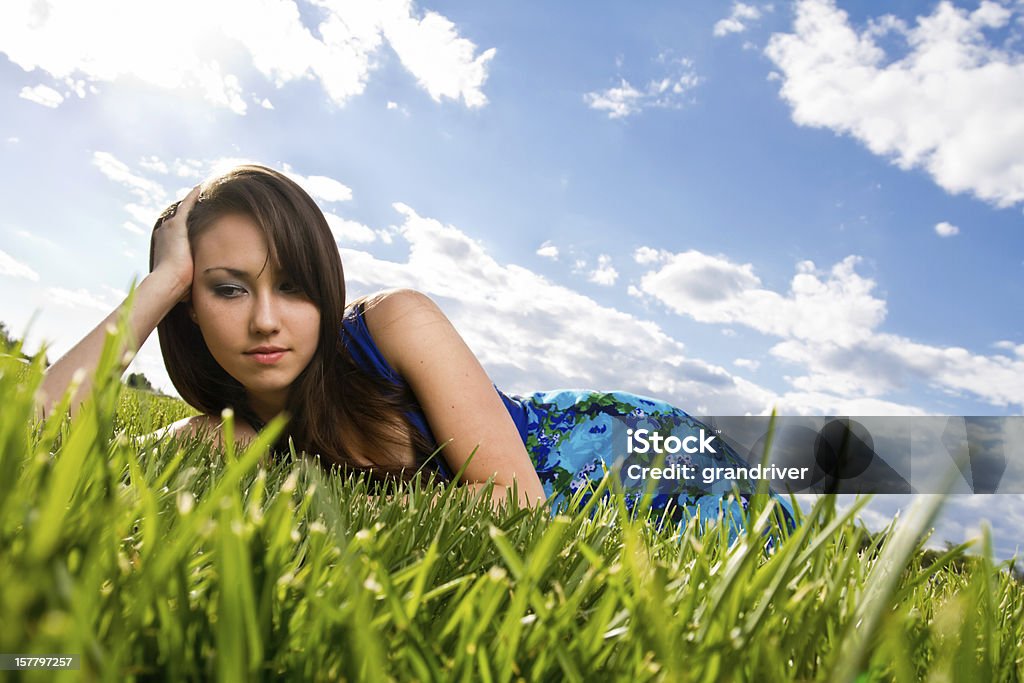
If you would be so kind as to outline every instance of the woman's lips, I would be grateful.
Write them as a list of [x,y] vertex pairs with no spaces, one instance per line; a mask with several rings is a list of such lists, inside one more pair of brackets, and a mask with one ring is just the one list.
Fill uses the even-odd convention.
[[246,354],[256,361],[258,363],[266,365],[270,365],[278,362],[284,355],[288,351],[284,350],[279,351],[264,353],[259,352]]

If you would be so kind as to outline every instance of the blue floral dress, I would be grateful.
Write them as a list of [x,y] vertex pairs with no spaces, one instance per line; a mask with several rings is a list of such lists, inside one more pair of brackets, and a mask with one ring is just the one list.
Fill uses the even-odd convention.
[[[646,488],[653,488],[652,517],[669,507],[670,519],[681,522],[698,512],[703,520],[716,519],[721,511],[739,528],[742,513],[757,482],[702,476],[708,468],[743,467],[747,462],[723,441],[715,439],[713,448],[691,454],[678,448],[644,452],[640,436],[646,429],[645,442],[657,433],[667,443],[669,437],[676,437],[675,445],[690,437],[690,446],[707,440],[712,430],[680,409],[660,400],[620,391],[557,390],[520,395],[507,394],[495,387],[517,428],[555,514],[581,489],[598,483],[607,470],[620,463],[619,476],[628,510],[634,508]],[[349,309],[343,320],[342,340],[361,369],[403,386],[405,380],[386,362],[366,327],[361,304]],[[452,480],[453,472],[439,455],[428,461],[429,454],[420,454],[420,463],[435,470],[441,479]],[[406,415],[412,425],[423,433],[431,444],[436,442],[421,410]],[[691,477],[652,479],[642,468],[664,468],[691,473]],[[793,527],[793,512],[789,502],[773,494],[781,505],[787,523]],[[735,486],[739,489],[739,500],[725,499]],[[589,499],[587,490],[581,496],[581,503]]]

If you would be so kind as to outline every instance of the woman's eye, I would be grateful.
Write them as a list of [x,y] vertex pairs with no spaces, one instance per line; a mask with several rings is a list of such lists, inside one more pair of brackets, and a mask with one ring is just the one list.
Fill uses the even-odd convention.
[[233,298],[244,292],[243,288],[233,285],[222,285],[214,288],[214,292],[218,295],[225,298]]
[[292,293],[298,293],[300,290],[293,284],[289,282],[281,283],[281,290]]

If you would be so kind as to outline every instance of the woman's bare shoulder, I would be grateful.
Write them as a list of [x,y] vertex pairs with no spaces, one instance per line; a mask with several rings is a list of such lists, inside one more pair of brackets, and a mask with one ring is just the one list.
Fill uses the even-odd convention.
[[[458,337],[451,322],[440,308],[429,296],[410,288],[387,291],[372,310],[368,308],[364,313],[366,326],[381,354],[391,367],[404,377],[409,364],[423,363],[421,352],[425,350],[420,343],[424,340],[449,341]],[[447,346],[440,345],[431,347],[430,356],[434,358],[442,357],[451,349]]]
[[394,314],[413,306],[419,306],[433,304],[432,300],[425,293],[409,288],[391,288],[357,298],[348,304],[347,308],[362,306],[364,318],[378,320],[388,314]]
[[438,311],[437,306],[430,297],[423,293],[413,289],[403,288],[396,288],[379,292],[362,298],[354,303],[363,305],[363,316],[371,333],[385,331],[395,320],[406,316],[410,314],[427,310]]

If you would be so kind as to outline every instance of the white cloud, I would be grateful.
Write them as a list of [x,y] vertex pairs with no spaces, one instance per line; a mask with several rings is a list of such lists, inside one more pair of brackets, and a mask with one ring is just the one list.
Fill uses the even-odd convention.
[[15,136],[11,136],[6,139],[6,142],[12,144],[16,144],[20,142],[20,138]]
[[960,231],[958,227],[947,222],[940,222],[934,226],[935,233],[942,237],[949,237],[957,235]]
[[860,259],[851,255],[824,272],[808,261],[799,262],[786,294],[765,289],[750,264],[736,264],[723,257],[692,251],[659,256],[659,267],[642,276],[640,289],[672,310],[700,322],[741,325],[781,339],[769,350],[773,357],[800,369],[804,374],[786,377],[793,390],[783,395],[778,405],[798,413],[835,409],[841,414],[860,414],[868,410],[887,411],[876,414],[919,414],[922,409],[889,401],[885,395],[923,386],[942,392],[969,392],[995,406],[1024,406],[1024,358],[1016,360],[1001,354],[986,355],[973,353],[961,348],[932,346],[879,330],[886,313],[886,302],[874,294],[875,282],[855,272]]
[[122,223],[122,227],[126,230],[134,234],[142,236],[146,235],[147,233],[136,225],[136,224],[130,221],[126,221]]
[[169,171],[167,164],[155,156],[151,156],[151,157],[140,159],[139,166],[150,171],[162,174],[167,174]]
[[[161,184],[133,172],[126,164],[107,152],[98,151],[93,153],[93,164],[108,178],[128,188],[131,193],[145,203],[170,204],[166,199],[167,193]],[[146,163],[153,164],[152,160]],[[155,220],[155,215],[151,218]]]
[[242,89],[239,79],[233,74],[223,74],[220,65],[215,61],[196,66],[193,75],[196,83],[208,102],[214,105],[229,109],[238,115],[244,115],[247,111],[247,106],[241,95]]
[[215,165],[191,159],[182,160],[176,159],[174,163],[174,171],[177,176],[181,178],[192,178],[198,180],[202,179],[207,172],[207,169]]
[[609,88],[603,91],[588,92],[584,96],[584,101],[593,109],[607,111],[610,118],[623,118],[640,111],[644,93],[636,89],[626,79],[621,79],[621,84],[617,87]]
[[[761,10],[757,7],[739,2],[734,2],[729,17],[716,22],[713,29],[714,36],[719,37],[734,33],[740,33],[746,31],[749,26],[744,22],[755,21],[761,17]],[[770,11],[770,5],[767,9]]]
[[445,17],[433,11],[427,11],[421,19],[415,18],[411,0],[397,0],[386,4],[390,10],[382,17],[383,33],[403,64],[435,101],[440,102],[443,96],[457,101],[460,97],[468,108],[482,107],[488,101],[481,88],[488,77],[487,65],[497,52],[493,47],[477,55],[474,42],[458,35],[455,24]]
[[955,393],[967,391],[995,406],[1024,406],[1024,359],[1015,360],[1000,354],[988,355],[977,354],[958,347],[939,347],[920,343],[898,335],[878,332],[852,346],[814,344],[801,340],[786,340],[774,346],[770,351],[774,357],[802,366],[807,374],[790,380],[795,389],[813,396],[821,392],[878,399],[887,393],[907,390],[918,385],[941,391]]
[[[201,180],[226,171],[240,164],[251,163],[250,159],[226,157],[210,160],[176,159],[171,163],[154,156],[140,160],[136,169],[106,152],[94,152],[93,163],[106,177],[124,186],[136,199],[125,204],[124,209],[133,220],[122,222],[124,230],[140,235],[149,234],[137,225],[152,226],[160,212],[172,202],[171,197],[182,197],[190,190],[189,186],[168,188],[168,184],[176,184],[184,180],[190,185]],[[336,179],[321,175],[303,175],[284,163],[280,170],[306,190],[314,199],[324,203],[348,201],[353,197],[351,189]],[[377,233],[365,225],[344,219],[321,207],[336,239],[343,243],[372,243],[377,237]]]
[[926,415],[927,412],[914,405],[873,397],[867,397],[854,394],[838,393],[834,385],[818,391],[802,390],[787,392],[778,398],[776,405],[778,414],[789,415],[834,415],[857,416],[913,416]]
[[393,101],[388,101],[386,104],[386,109],[390,111],[396,111],[400,113],[406,117],[410,116],[409,110],[405,107]]
[[1009,351],[1023,358],[1024,358],[1024,344],[1016,344],[1013,342],[1004,340],[993,343],[993,346],[999,349]]
[[720,256],[713,256],[691,250],[669,256],[659,269],[646,273],[641,280],[641,289],[677,313],[708,323],[743,324],[766,334],[818,341],[836,341],[851,343],[868,335],[885,316],[885,302],[870,295],[875,283],[858,275],[854,269],[860,259],[852,256],[837,264],[827,273],[819,272],[811,261],[799,263],[788,293],[784,295],[763,288],[751,264],[735,264]]
[[522,393],[567,385],[597,389],[622,389],[660,397],[691,408],[697,395],[709,410],[727,414],[769,411],[774,397],[770,392],[715,365],[685,356],[682,344],[669,336],[656,324],[598,304],[594,300],[520,266],[499,264],[480,243],[456,228],[419,215],[407,205],[394,204],[404,219],[397,232],[410,248],[406,262],[386,261],[361,250],[341,249],[345,271],[354,295],[391,287],[413,287],[436,299],[501,388]]
[[41,234],[22,229],[15,229],[14,232],[19,238],[37,243],[49,249],[60,249],[59,245],[52,240],[46,237]]
[[2,250],[0,250],[0,275],[25,279],[33,281],[39,281],[39,275],[31,268],[25,264],[20,262]]
[[119,302],[127,298],[128,294],[127,291],[104,284],[100,284],[101,288],[114,297],[115,300]]
[[613,119],[624,118],[648,108],[664,108],[677,109],[682,107],[687,103],[689,94],[702,80],[698,75],[691,60],[686,58],[675,59],[663,52],[655,61],[668,67],[670,71],[648,81],[642,90],[635,87],[623,77],[619,77],[619,85],[600,91],[587,92],[583,97],[584,101],[590,108],[608,112],[608,116]]
[[[186,188],[167,189],[166,183],[186,178],[190,181],[197,181],[228,170],[250,160],[239,158],[225,158],[203,161],[191,159],[177,159],[169,163],[157,157],[148,157],[139,161],[137,170],[108,153],[98,152],[93,154],[93,164],[107,177],[127,187],[137,199],[124,205],[124,210],[133,218],[122,223],[123,228],[140,236],[148,233],[137,224],[152,225],[160,213],[170,202],[170,197],[183,197],[187,192]],[[323,203],[347,202],[352,199],[352,189],[337,179],[324,175],[303,175],[284,163],[281,171],[304,188],[313,199]],[[372,243],[379,237],[386,243],[391,243],[388,231],[376,231],[361,223],[343,218],[321,207],[336,240],[343,245]]]
[[360,223],[342,218],[331,212],[324,213],[329,226],[337,242],[344,244],[348,244],[353,242],[360,243],[366,243],[373,242],[377,236],[375,232],[370,228]]
[[301,186],[313,197],[326,202],[335,202],[348,201],[353,197],[351,189],[333,178],[317,175],[303,176],[294,172],[288,165],[284,163],[284,173]]
[[618,277],[618,272],[611,264],[611,256],[604,254],[598,255],[598,265],[596,269],[591,272],[588,279],[592,282],[605,286],[610,286],[614,284]]
[[[157,218],[170,202],[162,205],[155,202],[148,205],[141,205],[133,202],[129,202],[122,207],[134,221],[127,221],[121,225],[127,230],[132,231],[128,224],[140,223],[150,228],[154,226]],[[139,229],[142,234],[146,234],[146,230]]]
[[733,362],[735,366],[753,371],[756,371],[760,366],[760,362],[755,360],[748,359],[742,358],[736,358]]
[[1024,406],[1024,359],[1011,360],[1000,354],[988,356],[974,353],[959,347],[937,347],[919,343],[896,335],[883,334],[873,343],[874,349],[882,361],[886,362],[886,351],[907,369],[907,373],[918,377],[936,387],[968,391],[998,406]]
[[[1019,23],[1024,6],[1010,8],[985,0],[972,13],[941,1],[929,15],[918,17],[913,27],[890,14],[877,18],[859,32],[850,25],[847,14],[835,7],[833,0],[799,0],[793,33],[773,35],[765,52],[782,72],[781,96],[791,105],[793,120],[800,125],[823,127],[853,136],[876,154],[891,158],[901,169],[922,168],[942,187],[952,193],[968,192],[1005,208],[1024,200],[1024,58],[987,37],[986,31],[1005,28],[1016,14]],[[877,39],[902,40],[908,51],[898,58],[888,55]]]
[[82,287],[74,290],[58,287],[48,287],[46,291],[48,300],[54,304],[74,308],[89,308],[101,311],[109,312],[113,310],[115,304],[108,303]]
[[642,246],[634,251],[634,260],[640,264],[649,264],[654,263],[669,255],[669,253],[645,246]]
[[[51,0],[44,4],[16,0],[0,4],[0,50],[25,71],[42,70],[81,97],[97,91],[94,84],[130,78],[160,88],[197,94],[213,105],[245,115],[247,108],[240,76],[225,69],[251,67],[265,78],[266,85],[280,88],[297,81],[316,80],[329,100],[339,106],[363,92],[373,70],[379,65],[383,45],[389,44],[401,62],[436,102],[444,98],[463,101],[467,107],[481,107],[488,101],[482,90],[495,48],[477,54],[476,45],[460,35],[455,24],[437,12],[427,11],[422,16],[410,0],[384,0],[372,3],[314,2],[320,20],[313,31],[303,23],[295,0],[227,0],[212,4],[197,0],[182,0],[173,4],[133,3],[105,0],[82,3],[75,0]],[[25,90],[22,95],[48,106],[58,106],[64,97],[47,85]],[[264,108],[273,108],[262,92],[249,98]]]
[[549,241],[545,241],[537,250],[535,253],[540,256],[554,260],[557,260],[559,256],[559,249]]
[[18,95],[22,98],[49,108],[56,108],[63,102],[64,98],[59,92],[45,85],[40,84],[32,88],[24,87]]

